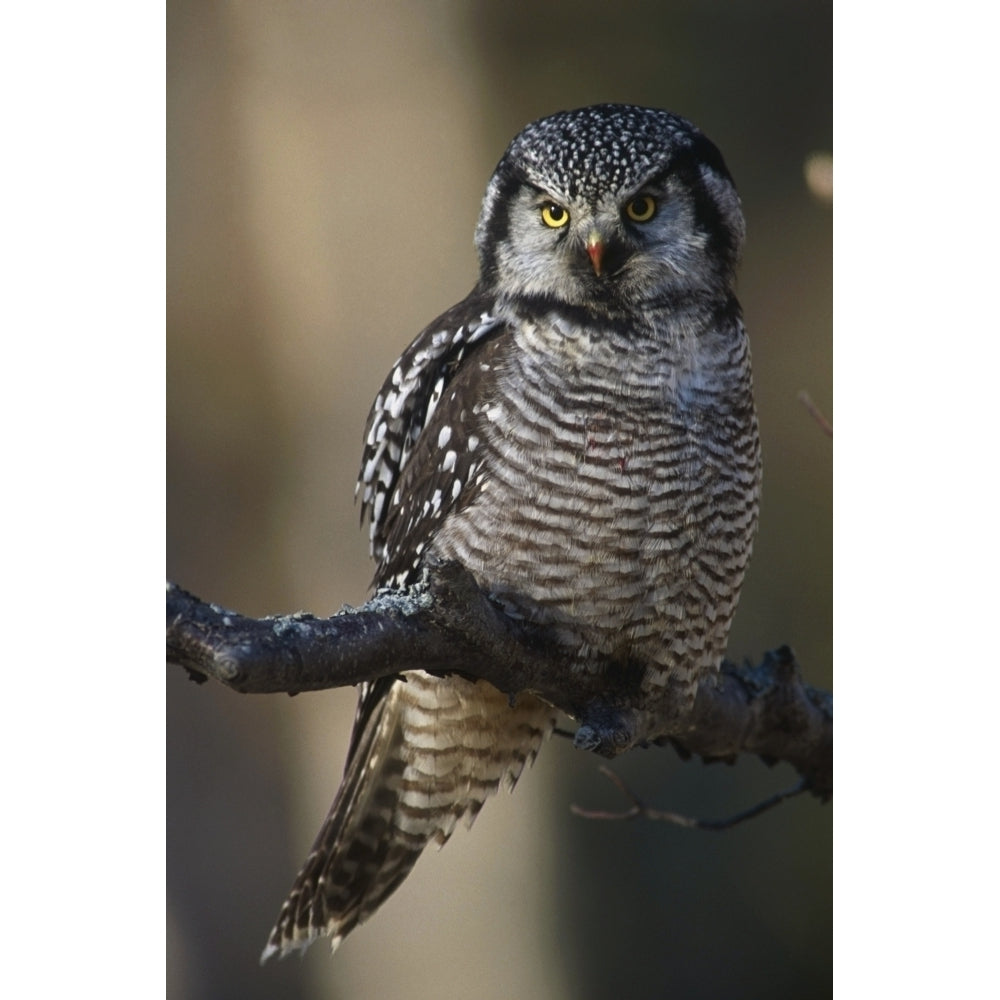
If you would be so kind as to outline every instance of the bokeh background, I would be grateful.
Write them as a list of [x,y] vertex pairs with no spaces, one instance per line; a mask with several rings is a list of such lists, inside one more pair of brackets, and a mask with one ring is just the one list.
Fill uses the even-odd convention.
[[[760,535],[729,648],[735,659],[789,642],[815,685],[831,687],[831,445],[796,398],[804,388],[831,417],[831,206],[809,191],[803,167],[809,155],[832,150],[831,6],[787,0],[628,2],[295,2],[168,0],[167,573],[198,595],[253,616],[305,609],[321,615],[364,600],[371,570],[353,496],[366,411],[389,366],[422,326],[468,292],[476,277],[472,235],[485,183],[510,138],[529,120],[562,108],[613,100],[665,107],[691,118],[720,146],[741,191],[749,227],[739,292],[752,341],[766,469]],[[555,739],[511,796],[502,795],[486,806],[471,834],[460,829],[442,852],[429,851],[394,897],[331,958],[321,942],[300,959],[257,966],[267,932],[336,791],[354,707],[354,691],[254,698],[192,684],[176,669],[167,676],[167,963],[170,1000],[421,998],[822,997],[831,994],[831,808],[801,798],[725,834],[698,833],[655,824],[601,824],[572,816],[570,803],[613,809],[622,804],[590,758]],[[747,759],[732,767],[681,761],[667,749],[632,752],[613,767],[654,805],[702,816],[726,816],[793,782],[792,772]]]

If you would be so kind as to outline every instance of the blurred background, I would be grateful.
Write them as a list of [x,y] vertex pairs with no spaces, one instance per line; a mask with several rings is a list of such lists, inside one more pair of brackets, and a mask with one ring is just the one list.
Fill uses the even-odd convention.
[[[722,150],[743,197],[749,232],[739,289],[752,344],[766,470],[760,533],[729,649],[736,660],[789,642],[812,684],[831,688],[831,444],[796,398],[803,388],[831,418],[831,208],[806,185],[806,161],[832,150],[831,4],[790,0],[468,2],[380,3],[168,0],[167,177],[168,575],[198,595],[252,616],[306,610],[323,616],[365,599],[372,571],[353,496],[367,409],[394,359],[424,325],[467,293],[477,277],[472,235],[487,179],[510,139],[526,122],[563,108],[614,100],[667,108],[694,120]],[[239,696],[214,685],[196,686],[177,669],[167,676],[167,807],[168,996],[173,1000],[475,997],[480,1000],[662,996],[685,998],[823,997],[831,993],[831,808],[802,798],[721,835],[646,823],[599,823],[574,817],[569,804],[612,809],[624,806],[591,758],[554,739],[515,791],[490,801],[470,834],[460,829],[441,853],[431,850],[377,916],[350,936],[332,960],[323,941],[300,960],[256,964],[267,934],[339,784],[355,700],[352,689],[287,697]],[[710,818],[731,814],[794,782],[792,771],[747,759],[732,767],[681,761],[665,749],[633,752],[612,765],[651,805]]]

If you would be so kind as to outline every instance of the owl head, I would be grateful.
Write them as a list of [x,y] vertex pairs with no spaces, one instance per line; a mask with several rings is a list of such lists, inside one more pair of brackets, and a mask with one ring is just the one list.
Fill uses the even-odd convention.
[[737,192],[719,151],[695,126],[670,112],[626,105],[605,104],[558,113],[530,124],[516,136],[501,159],[488,186],[476,231],[482,284],[500,298],[532,299],[578,306],[631,309],[640,304],[698,292],[716,293],[731,288],[746,229]]

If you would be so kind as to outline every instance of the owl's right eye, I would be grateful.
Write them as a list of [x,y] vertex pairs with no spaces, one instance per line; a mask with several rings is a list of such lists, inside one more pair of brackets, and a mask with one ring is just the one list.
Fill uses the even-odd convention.
[[562,228],[569,222],[569,213],[565,208],[557,204],[549,202],[545,204],[541,207],[541,215],[542,219],[546,225],[552,228]]

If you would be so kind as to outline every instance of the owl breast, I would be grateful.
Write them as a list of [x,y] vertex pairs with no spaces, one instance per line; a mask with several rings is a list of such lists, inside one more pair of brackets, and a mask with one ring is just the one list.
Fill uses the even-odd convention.
[[579,325],[552,315],[511,324],[517,333],[492,343],[478,360],[476,376],[484,381],[469,413],[470,436],[480,454],[463,503],[438,534],[433,547],[440,555],[461,561],[513,614],[553,626],[560,640],[577,651],[582,670],[610,659],[645,662],[645,685],[671,684],[690,694],[700,675],[718,667],[749,555],[756,521],[760,455],[750,393],[749,359],[741,322],[721,329],[672,319],[672,339],[658,337],[655,315],[641,328],[595,323]]

